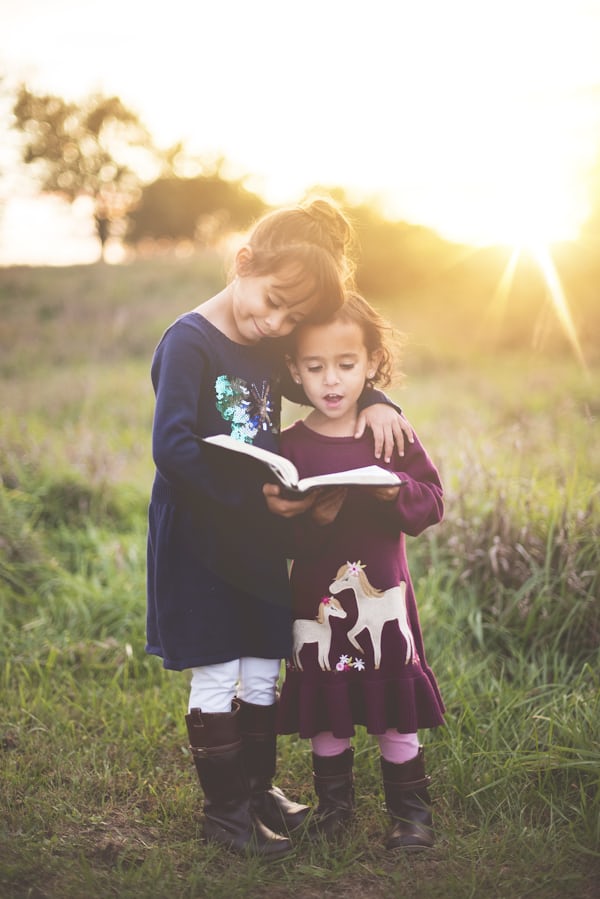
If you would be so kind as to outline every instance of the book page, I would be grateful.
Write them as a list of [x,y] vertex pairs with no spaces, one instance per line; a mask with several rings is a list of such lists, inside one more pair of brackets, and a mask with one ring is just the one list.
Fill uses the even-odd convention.
[[203,438],[204,442],[247,455],[266,464],[284,486],[291,488],[296,488],[298,483],[298,472],[294,464],[288,459],[270,451],[235,439],[228,435],[219,434],[207,438]]
[[339,472],[335,472],[301,479],[298,485],[299,489],[303,491],[320,486],[351,485],[386,486],[397,486],[402,483],[400,479],[395,473],[374,465]]

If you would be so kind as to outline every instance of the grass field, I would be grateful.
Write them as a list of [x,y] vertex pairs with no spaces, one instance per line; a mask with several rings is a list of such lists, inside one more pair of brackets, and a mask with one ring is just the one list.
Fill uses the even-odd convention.
[[[188,680],[144,654],[145,576],[145,517],[152,472],[149,441],[153,402],[149,379],[150,356],[164,326],[217,288],[222,277],[218,259],[140,261],[130,266],[0,270],[0,897],[14,899],[247,897],[383,897],[593,899],[600,883],[600,432],[600,366],[597,356],[584,373],[565,347],[534,351],[526,333],[499,352],[474,343],[464,322],[415,314],[431,307],[432,297],[414,297],[408,309],[384,306],[402,328],[410,318],[410,340],[405,353],[406,384],[394,393],[440,468],[446,487],[446,520],[408,545],[428,654],[447,704],[447,725],[423,736],[439,843],[429,854],[406,858],[386,854],[377,747],[361,732],[355,737],[357,820],[335,846],[299,841],[293,858],[272,866],[240,859],[201,841],[200,791],[187,747],[184,719]],[[292,737],[280,739],[279,782],[291,795],[312,802],[309,745]],[[299,413],[287,407],[287,421]]]

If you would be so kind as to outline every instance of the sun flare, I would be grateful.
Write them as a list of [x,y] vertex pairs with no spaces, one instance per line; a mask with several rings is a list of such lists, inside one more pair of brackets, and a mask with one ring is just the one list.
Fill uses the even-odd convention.
[[530,246],[530,252],[536,262],[543,277],[553,309],[556,314],[561,327],[581,367],[586,370],[587,366],[585,361],[567,297],[564,291],[549,248],[545,245]]
[[514,284],[518,264],[521,259],[527,256],[534,262],[542,278],[548,302],[577,361],[583,371],[587,372],[588,368],[577,331],[568,298],[562,284],[552,256],[551,248],[548,244],[526,241],[513,248],[499,280],[488,310],[489,317],[497,324],[508,314],[511,291]]

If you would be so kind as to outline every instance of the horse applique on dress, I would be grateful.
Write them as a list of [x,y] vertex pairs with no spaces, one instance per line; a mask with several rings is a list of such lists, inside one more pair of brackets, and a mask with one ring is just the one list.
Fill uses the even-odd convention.
[[402,582],[396,586],[383,591],[373,587],[364,572],[365,566],[360,561],[352,563],[348,562],[339,569],[335,580],[329,585],[329,590],[335,595],[349,588],[354,592],[358,608],[358,619],[346,636],[353,646],[362,652],[363,648],[355,638],[364,628],[368,631],[373,646],[375,670],[380,667],[381,657],[381,640],[384,623],[397,620],[402,635],[406,643],[406,665],[410,660],[417,661],[417,656],[414,638],[408,620],[406,601],[406,583]]
[[338,600],[332,597],[325,597],[320,601],[318,616],[314,619],[298,619],[293,622],[293,660],[297,668],[303,670],[300,660],[300,653],[304,645],[308,643],[318,643],[318,661],[322,670],[330,671],[329,653],[331,645],[331,627],[329,621],[330,617],[346,618],[347,614]]

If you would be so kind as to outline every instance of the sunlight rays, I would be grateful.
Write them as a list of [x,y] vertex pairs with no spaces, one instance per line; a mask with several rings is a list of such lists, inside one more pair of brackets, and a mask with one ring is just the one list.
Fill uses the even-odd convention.
[[549,297],[562,329],[577,359],[583,370],[587,372],[587,365],[585,361],[569,305],[557,271],[549,249],[546,245],[535,245],[530,247],[529,251],[537,264],[545,283]]
[[506,266],[501,276],[497,287],[489,307],[489,313],[496,323],[503,319],[507,309],[508,304],[508,300],[515,275],[516,268],[520,257],[521,250],[515,247],[512,251]]
[[511,291],[514,285],[517,267],[520,259],[526,253],[531,257],[542,277],[547,298],[567,341],[583,371],[587,373],[588,369],[566,294],[561,282],[548,245],[538,242],[519,245],[514,247],[499,280],[490,304],[488,312],[497,325],[505,316]]

